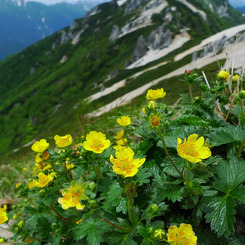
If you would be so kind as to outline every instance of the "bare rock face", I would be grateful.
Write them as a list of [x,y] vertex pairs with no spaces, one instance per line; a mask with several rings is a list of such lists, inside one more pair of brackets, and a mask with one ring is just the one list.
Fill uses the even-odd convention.
[[130,1],[127,6],[126,5],[125,12],[126,14],[130,13],[134,11],[148,1],[146,0],[130,0]]
[[133,62],[137,60],[145,55],[148,49],[147,47],[147,43],[142,35],[138,38],[137,42],[136,47],[134,51],[132,60]]
[[116,25],[114,25],[112,29],[112,32],[109,38],[110,41],[115,41],[113,40],[117,39],[121,32],[118,26]]
[[226,2],[224,2],[224,5],[219,5],[221,6],[217,7],[216,11],[219,16],[222,17],[228,17],[229,16],[228,13],[228,3]]
[[167,48],[172,42],[172,34],[170,30],[169,29],[165,31],[164,30],[164,25],[161,26],[156,29],[157,30],[152,31],[148,38],[145,40],[143,36],[140,36],[137,41],[137,42],[133,55],[131,62],[133,62],[139,59],[144,56],[149,49],[155,50],[159,50],[165,48]]
[[160,26],[159,28],[151,33],[148,40],[148,44],[153,50],[165,48],[169,46],[171,44],[172,40],[172,33],[168,29],[165,33],[164,30],[164,26]]

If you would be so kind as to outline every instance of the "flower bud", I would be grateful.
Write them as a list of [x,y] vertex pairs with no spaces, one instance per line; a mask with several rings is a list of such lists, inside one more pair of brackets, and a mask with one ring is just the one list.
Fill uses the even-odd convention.
[[191,75],[191,71],[189,70],[185,70],[185,75]]
[[164,239],[165,234],[164,230],[160,229],[158,229],[154,231],[154,238],[160,241]]
[[153,109],[157,107],[157,103],[154,101],[149,101],[147,105],[148,108],[152,110]]
[[24,221],[21,221],[16,225],[20,228],[22,228],[24,225]]
[[93,191],[94,190],[96,186],[95,182],[90,182],[88,185],[89,190]]
[[170,126],[170,122],[167,120],[165,120],[164,123],[164,127],[167,128]]
[[241,90],[239,93],[239,98],[241,99],[245,99],[245,90]]
[[149,208],[149,213],[153,214],[157,212],[159,209],[158,205],[156,204],[152,204]]

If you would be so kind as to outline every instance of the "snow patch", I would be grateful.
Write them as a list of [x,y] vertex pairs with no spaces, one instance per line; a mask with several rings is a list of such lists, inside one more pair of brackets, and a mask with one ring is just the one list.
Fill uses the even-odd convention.
[[151,62],[159,59],[165,56],[169,53],[179,48],[186,42],[190,40],[191,38],[188,33],[188,32],[185,31],[179,35],[176,35],[172,43],[166,48],[162,49],[158,49],[154,50],[152,49],[147,52],[144,56],[128,66],[126,69],[130,69],[142,66],[147,64]]
[[105,113],[115,108],[126,104],[130,102],[130,101],[146,92],[150,88],[162,81],[182,74],[183,75],[185,70],[201,69],[201,68],[218,60],[227,58],[227,53],[229,54],[229,58],[224,67],[230,67],[233,65],[234,68],[239,68],[245,66],[245,48],[244,50],[245,41],[240,43],[231,45],[230,47],[221,53],[216,56],[214,54],[210,54],[206,56],[177,69],[174,71],[157,79],[153,80],[153,81],[122,96],[110,103],[93,112],[88,114],[88,117],[95,117],[100,116]]
[[126,0],[118,0],[117,2],[118,6],[120,6],[124,4],[124,3],[128,1]]
[[195,6],[188,2],[186,1],[188,0],[176,0],[182,3],[188,7],[192,12],[200,14],[203,19],[206,20],[207,20],[207,16],[205,12],[197,9]]
[[225,30],[215,34],[203,40],[200,44],[195,46],[180,54],[175,57],[174,60],[176,61],[180,60],[186,56],[193,53],[203,49],[208,43],[212,43],[220,39],[225,36],[226,38],[230,38],[234,36],[238,33],[245,30],[245,24],[243,24]]

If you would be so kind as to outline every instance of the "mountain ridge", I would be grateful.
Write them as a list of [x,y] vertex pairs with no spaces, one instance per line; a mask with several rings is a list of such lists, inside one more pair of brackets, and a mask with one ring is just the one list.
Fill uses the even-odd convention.
[[[131,1],[118,5],[116,1],[102,4],[92,10],[81,19],[75,20],[71,26],[57,32],[53,35],[41,41],[4,61],[0,62],[0,131],[1,153],[14,149],[30,141],[36,137],[47,137],[47,129],[50,134],[66,133],[67,129],[77,131],[77,120],[99,108],[109,104],[118,98],[159,78],[158,87],[164,82],[168,84],[167,90],[178,93],[179,89],[185,89],[182,85],[170,83],[166,80],[161,81],[161,78],[193,60],[193,54],[188,54],[175,61],[175,57],[195,46],[200,45],[202,40],[221,30],[242,23],[242,15],[229,6],[225,9],[229,16],[214,14],[208,5],[207,1],[195,0],[187,1],[197,9],[205,11],[207,18],[206,22],[199,13],[194,12],[190,16],[190,8],[179,1],[166,1],[169,5],[157,13],[152,11],[149,18],[151,22],[146,25],[113,40],[110,39],[115,25],[121,30],[130,23],[151,10],[155,10],[154,4],[161,4],[156,0],[142,1]],[[182,34],[184,29],[191,36],[189,40],[158,59],[144,65],[130,69],[124,69],[132,62],[139,38],[144,39],[146,44],[143,56],[150,50],[149,45],[154,45],[157,51],[167,38],[171,36],[167,47],[162,46],[162,50],[169,48],[176,36]],[[89,97],[123,80],[121,87],[109,93],[90,102],[86,101]],[[196,54],[196,59],[212,54],[208,43],[200,47]],[[215,45],[221,49],[235,41],[226,37],[225,42],[221,42],[217,39]],[[219,1],[212,1],[214,9],[221,6]],[[243,29],[236,33],[242,36]],[[166,36],[166,32],[171,33]]]

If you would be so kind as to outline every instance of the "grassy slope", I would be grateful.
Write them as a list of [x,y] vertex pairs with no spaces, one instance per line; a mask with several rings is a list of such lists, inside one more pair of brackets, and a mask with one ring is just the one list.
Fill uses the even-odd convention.
[[[79,132],[83,125],[83,115],[103,105],[112,101],[123,94],[166,74],[178,67],[190,62],[191,56],[186,57],[173,66],[170,63],[157,69],[145,73],[135,79],[131,79],[125,87],[88,105],[84,106],[84,99],[100,89],[93,84],[102,84],[104,80],[112,71],[119,70],[118,76],[104,85],[108,86],[145,68],[163,61],[172,61],[174,56],[201,41],[200,32],[204,38],[217,30],[222,30],[223,26],[218,24],[218,16],[214,17],[215,23],[210,26],[203,22],[198,14],[189,15],[189,9],[179,2],[173,0],[170,4],[178,7],[178,14],[174,15],[175,25],[168,27],[178,29],[182,26],[190,26],[193,39],[182,47],[159,60],[140,68],[128,71],[124,70],[125,62],[130,60],[139,34],[148,37],[151,31],[157,28],[157,24],[136,31],[112,43],[108,41],[113,25],[123,26],[133,15],[124,15],[124,8],[119,8],[113,3],[101,4],[99,13],[89,18],[89,28],[84,32],[78,45],[73,45],[69,42],[58,46],[55,50],[51,49],[53,43],[60,39],[60,32],[32,46],[20,53],[0,63],[0,137],[0,154],[6,153],[10,149],[14,149],[36,137],[46,137],[50,135],[67,133],[67,131]],[[170,83],[167,91],[176,91],[178,83]],[[65,54],[69,60],[61,65],[59,61]],[[31,68],[35,68],[34,74],[30,74]],[[173,102],[178,93],[173,94]],[[83,19],[77,21],[82,25]],[[72,108],[77,104],[77,109]],[[221,21],[223,25],[227,21]]]

